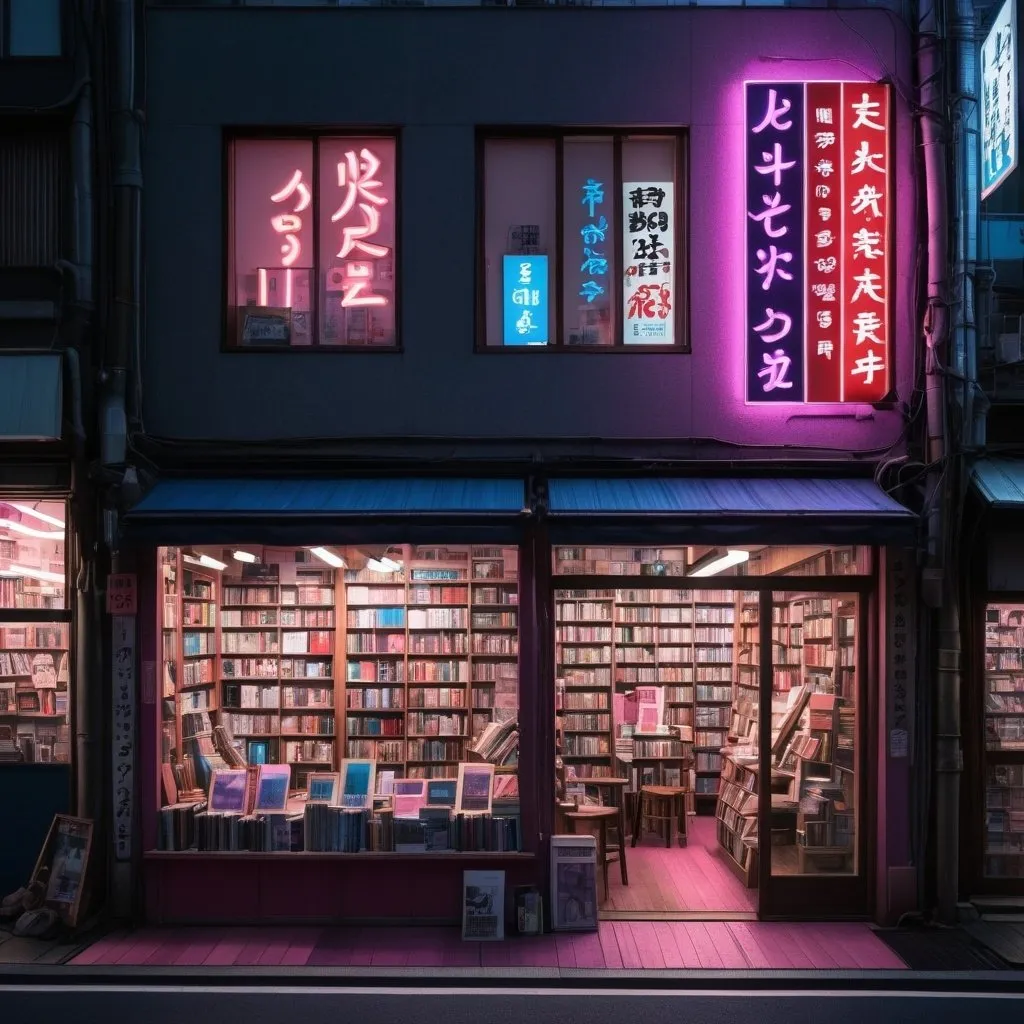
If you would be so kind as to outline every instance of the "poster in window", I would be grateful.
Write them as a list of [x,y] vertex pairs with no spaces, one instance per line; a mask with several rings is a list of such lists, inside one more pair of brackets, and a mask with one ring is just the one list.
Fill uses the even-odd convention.
[[623,236],[623,340],[625,344],[673,344],[675,336],[674,318],[676,249],[673,182],[632,182],[623,182],[622,232]]
[[473,941],[489,941],[502,940],[504,936],[505,888],[505,871],[465,871],[463,890],[463,939]]

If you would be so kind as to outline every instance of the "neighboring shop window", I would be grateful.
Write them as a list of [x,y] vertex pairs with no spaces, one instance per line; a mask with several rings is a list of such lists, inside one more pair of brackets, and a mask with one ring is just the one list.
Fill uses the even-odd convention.
[[69,714],[70,666],[70,634],[65,561],[66,506],[63,502],[0,498],[0,763],[35,763],[68,762],[70,758]]
[[566,134],[530,137],[490,137],[483,139],[483,279],[485,322],[479,348],[512,347],[614,349],[679,349],[685,345],[685,262],[683,224],[683,140],[679,134],[652,135]]
[[162,708],[160,755],[163,805],[159,821],[159,845],[166,849],[320,851],[518,850],[520,846],[518,773],[519,579],[517,549],[449,546],[269,548],[247,547],[164,548],[159,553]]
[[995,878],[1024,878],[1024,763],[1020,760],[1024,747],[1024,603],[993,603],[986,607],[984,667],[985,671],[985,745],[986,751],[984,876]]
[[397,142],[393,136],[325,136],[309,138],[237,138],[230,144],[231,198],[228,347],[247,350],[355,347],[396,348]]

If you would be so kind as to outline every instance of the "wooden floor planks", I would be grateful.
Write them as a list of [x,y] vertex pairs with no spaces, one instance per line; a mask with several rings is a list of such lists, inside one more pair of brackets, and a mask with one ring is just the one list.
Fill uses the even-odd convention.
[[[804,923],[731,920],[618,920],[603,920],[597,933],[565,933],[493,943],[463,943],[458,929],[439,927],[383,927],[149,928],[111,933],[71,961],[73,965],[232,967],[516,968],[591,969],[902,969],[906,965],[865,924],[848,922]],[[630,887],[612,881],[607,908],[637,912],[750,912],[756,910],[756,894],[742,886],[717,854],[713,820],[696,819],[686,849],[642,846],[629,850]]]
[[718,849],[714,819],[710,817],[689,818],[688,846],[667,848],[650,837],[627,851],[630,885],[624,886],[616,872],[611,872],[608,897],[602,905],[602,910],[621,913],[723,912],[736,913],[755,913],[757,908],[757,891],[746,889],[728,866]]

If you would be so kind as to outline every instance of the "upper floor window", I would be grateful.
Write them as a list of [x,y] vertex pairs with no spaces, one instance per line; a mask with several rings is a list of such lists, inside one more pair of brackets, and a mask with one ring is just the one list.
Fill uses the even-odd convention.
[[528,346],[600,350],[682,350],[686,344],[685,285],[683,219],[683,137],[678,132],[653,134],[567,134],[528,137],[491,135],[483,140],[482,278],[484,322],[482,330],[483,347]]
[[393,136],[333,135],[306,137],[234,139],[230,152],[230,210],[228,347],[239,349],[336,349],[348,346],[384,348],[397,346],[396,291],[396,140]]
[[0,0],[0,13],[4,16],[2,50],[5,57],[51,58],[63,56],[62,0]]

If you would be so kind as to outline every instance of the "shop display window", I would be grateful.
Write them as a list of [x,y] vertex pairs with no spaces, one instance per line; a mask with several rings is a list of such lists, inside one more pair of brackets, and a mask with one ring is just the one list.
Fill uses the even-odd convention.
[[159,549],[158,555],[161,675],[159,847],[166,849],[339,852],[515,851],[520,848],[518,769],[519,731],[519,561],[516,547],[430,546],[271,548],[251,546]]
[[69,710],[70,674],[70,634],[65,557],[66,506],[60,501],[41,501],[0,497],[0,763],[67,763],[70,759]]

